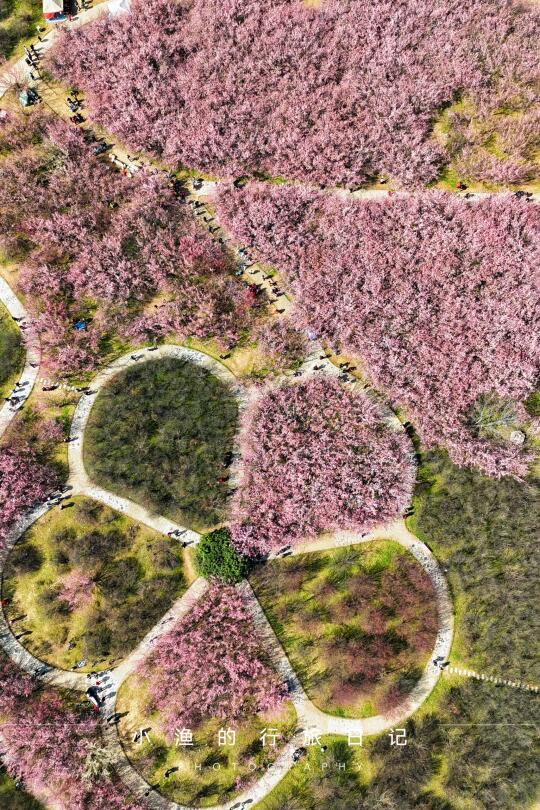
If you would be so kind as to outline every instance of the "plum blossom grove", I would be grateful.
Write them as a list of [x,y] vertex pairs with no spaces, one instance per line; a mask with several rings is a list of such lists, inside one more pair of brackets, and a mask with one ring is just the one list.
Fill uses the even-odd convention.
[[36,504],[40,503],[58,486],[60,479],[58,471],[51,461],[51,452],[62,436],[61,428],[52,420],[40,417],[39,414],[30,411],[24,420],[19,422],[16,431],[11,431],[8,439],[0,448],[0,549],[4,544],[6,536],[14,522],[21,514]]
[[[192,219],[186,207],[178,202],[164,175],[146,168],[132,178],[123,177],[95,157],[80,132],[46,116],[35,115],[22,133],[18,122],[2,119],[0,135],[10,150],[0,163],[0,214],[1,246],[22,263],[19,283],[34,310],[48,367],[61,372],[93,368],[109,335],[117,331],[138,339],[156,338],[170,332],[207,338],[216,333],[227,343],[233,343],[239,330],[250,320],[257,300],[251,293],[233,282],[229,258]],[[82,317],[89,321],[86,330],[74,331],[73,323]]]
[[[256,170],[279,176],[324,183],[358,184],[384,174],[407,186],[433,181],[448,158],[457,158],[467,176],[498,182],[520,182],[536,172],[532,156],[537,146],[537,98],[538,62],[531,44],[540,38],[539,9],[506,0],[468,0],[450,4],[445,0],[393,2],[389,0],[325,0],[315,9],[297,0],[185,0],[133,0],[130,13],[64,32],[50,60],[55,74],[85,90],[93,118],[134,148],[148,150],[168,160],[215,174],[233,176]],[[436,112],[461,97],[467,104],[449,118],[445,144],[431,135]],[[483,148],[488,141],[498,148]]]
[[267,660],[255,630],[248,608],[239,592],[232,586],[213,583],[206,596],[160,641],[160,647],[139,666],[139,675],[148,679],[151,708],[159,710],[165,730],[173,738],[175,728],[198,723],[210,716],[235,721],[254,713],[269,711],[278,707],[286,696],[286,688]]
[[283,369],[299,365],[308,352],[308,341],[305,335],[297,329],[290,317],[278,317],[261,322],[256,332],[258,344],[264,353],[269,356],[276,369]]
[[221,190],[218,201],[219,216],[238,240],[251,245],[265,261],[283,270],[295,296],[298,320],[328,342],[359,358],[369,379],[412,419],[425,447],[444,446],[458,466],[475,465],[489,475],[525,474],[529,460],[528,449],[514,445],[504,436],[487,436],[477,430],[472,417],[479,404],[491,397],[511,405],[516,427],[528,420],[521,403],[535,386],[540,366],[538,335],[540,300],[538,292],[538,209],[507,194],[469,204],[441,191],[415,196],[400,196],[378,201],[344,201],[328,195],[294,188],[272,187],[258,183],[241,190]]
[[74,702],[70,695],[51,689],[42,689],[28,676],[2,655],[0,659],[0,737],[4,754],[3,758],[9,773],[22,781],[29,790],[61,810],[144,810],[140,804],[127,798],[126,789],[114,774],[107,778],[102,777],[90,784],[81,778],[92,745],[100,742],[100,722],[91,712],[90,705],[82,707]]
[[264,554],[278,546],[331,530],[368,530],[401,514],[410,499],[414,476],[406,453],[410,448],[404,432],[393,430],[383,424],[378,408],[365,394],[346,390],[334,379],[316,378],[301,383],[278,386],[262,392],[246,415],[242,440],[244,467],[243,477],[233,504],[233,540],[240,551],[253,556]]

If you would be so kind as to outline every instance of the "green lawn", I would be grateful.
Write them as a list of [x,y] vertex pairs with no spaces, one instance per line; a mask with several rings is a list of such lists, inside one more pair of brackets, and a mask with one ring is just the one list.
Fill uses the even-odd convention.
[[68,669],[82,659],[88,661],[83,670],[102,668],[128,654],[169,608],[185,589],[182,555],[178,543],[140,526],[128,518],[85,498],[75,498],[76,507],[62,511],[55,508],[37,522],[11,552],[4,569],[3,596],[11,599],[7,612],[14,632],[31,631],[20,640],[34,654],[53,665]]
[[20,331],[6,309],[0,303],[0,397],[6,396],[16,380],[18,375],[22,369],[24,361],[24,350],[22,344]]
[[238,412],[237,402],[229,387],[207,371],[188,362],[172,358],[164,358],[134,367],[119,375],[99,395],[90,416],[85,435],[84,452],[85,464],[93,480],[110,490],[144,504],[151,509],[199,531],[211,528],[222,523],[225,517],[228,492],[226,458],[232,447],[237,428]]
[[21,50],[19,46],[25,41],[32,38],[36,32],[36,25],[43,21],[41,0],[0,0],[0,57],[10,58],[15,53]]
[[[150,706],[145,681],[140,675],[132,675],[122,685],[118,695],[117,710],[126,714],[119,726],[123,747],[132,763],[150,784],[156,785],[159,793],[176,802],[193,806],[208,807],[220,802],[230,801],[248,784],[261,778],[269,764],[275,760],[286,741],[291,737],[295,727],[296,715],[292,704],[287,702],[278,713],[258,715],[231,724],[213,717],[191,728],[194,746],[177,745],[177,739],[166,734],[161,724],[159,707]],[[236,731],[235,745],[218,745],[218,730],[230,727]],[[275,740],[267,737],[264,747],[260,735],[265,728],[276,730],[275,746],[270,744]],[[141,728],[148,729],[148,739],[144,737],[141,744],[133,741],[134,736]],[[164,773],[171,768],[178,769],[166,778]],[[183,687],[179,673],[178,690]]]
[[437,614],[431,582],[419,564],[397,543],[384,540],[328,552],[308,554],[275,560],[261,566],[250,575],[250,580],[259,599],[312,701],[320,708],[334,714],[363,717],[387,710],[401,701],[419,679],[435,641],[437,626]]
[[[363,749],[347,750],[346,743],[329,742],[333,760],[336,746],[342,745],[340,757],[348,753],[350,758],[344,772],[314,767],[306,772],[300,763],[255,810],[315,810],[328,805],[334,810],[495,810],[537,810],[540,787],[539,742],[540,712],[538,695],[452,676],[443,679],[426,705],[407,723],[408,741],[404,748],[391,747],[388,735],[366,740]],[[504,678],[539,682],[537,590],[540,564],[535,550],[540,509],[539,480],[488,479],[473,471],[456,468],[443,454],[426,454],[419,469],[415,516],[410,527],[431,546],[439,559],[450,568],[448,574],[458,608],[456,645],[451,660],[490,674],[502,674]],[[323,755],[313,750],[309,760],[315,763]]]
[[15,782],[4,770],[0,770],[0,807],[4,810],[44,810],[44,806],[23,789],[15,787]]

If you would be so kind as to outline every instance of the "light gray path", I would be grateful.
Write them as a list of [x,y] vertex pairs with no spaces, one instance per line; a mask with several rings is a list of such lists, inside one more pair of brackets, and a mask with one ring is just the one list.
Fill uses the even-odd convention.
[[0,439],[5,432],[18,411],[23,407],[31,392],[38,376],[41,353],[39,339],[30,317],[22,303],[5,280],[0,275],[0,301],[14,319],[20,319],[18,326],[22,327],[22,331],[26,353],[25,365],[21,375],[18,380],[18,385],[16,395],[21,399],[14,407],[5,401],[0,409]]
[[[279,671],[288,683],[301,727],[321,733],[334,733],[343,735],[376,734],[405,719],[419,707],[432,690],[440,674],[438,669],[429,664],[417,686],[404,702],[391,713],[359,721],[326,714],[315,707],[309,700],[265,616],[248,583],[244,582],[240,587],[249,603],[252,614]],[[83,494],[101,501],[163,533],[182,528],[158,515],[152,515],[138,505],[95,486],[89,479],[83,464],[83,447],[84,431],[95,395],[81,397],[73,420],[69,447],[70,483],[73,488],[72,494]],[[104,716],[113,712],[119,686],[167,630],[171,622],[187,614],[195,601],[205,593],[207,583],[199,578],[120,666],[101,676],[106,684],[107,699],[103,712]],[[380,531],[406,546],[426,568],[436,588],[440,627],[433,655],[448,655],[452,637],[452,610],[445,583],[435,560],[425,546],[406,530],[404,525],[394,526],[390,536],[388,527],[381,527]],[[97,376],[92,388],[96,393],[116,374],[135,363],[165,356],[181,357],[203,366],[233,385],[242,410],[247,404],[247,394],[223,365],[204,354],[179,346],[166,345],[153,352],[143,350],[121,357]],[[149,786],[127,760],[118,738],[116,727],[105,725],[106,742],[116,753],[118,772],[131,790],[151,807],[173,810],[183,810],[183,806],[168,800],[149,790]],[[304,738],[298,733],[296,738],[288,744],[274,765],[257,784],[229,803],[216,806],[217,810],[227,810],[245,801],[258,802],[278,783],[293,765],[292,753]],[[374,539],[377,531],[363,538],[342,532],[301,545],[293,553],[333,548]],[[11,657],[26,671],[33,672],[41,663],[27,652],[8,630],[7,635],[2,634],[1,643]],[[313,341],[312,353],[301,370],[302,375],[320,373],[340,374],[329,358],[319,359],[323,348]],[[42,677],[54,685],[86,689],[88,681],[85,675],[52,669]],[[396,429],[403,429],[400,422],[373,390],[362,381],[356,381],[351,385],[360,386],[379,401],[385,420]],[[261,278],[266,268],[254,264],[244,275],[250,281],[271,288],[272,281]],[[280,291],[274,304],[277,311],[291,312],[291,301]],[[191,194],[191,201],[204,198],[215,190],[215,184],[205,183],[199,191]],[[231,241],[223,229],[219,228],[211,235],[226,242]],[[193,532],[182,537],[196,542],[198,535]],[[239,470],[233,468],[233,483],[238,480]],[[355,192],[370,199],[374,192]],[[28,519],[32,522],[37,518],[34,512]],[[316,370],[313,366],[322,364],[324,368]],[[349,192],[335,191],[346,196]]]
[[[401,197],[414,196],[424,192],[386,189],[359,189],[354,191],[338,187],[327,187],[322,192],[318,185],[302,181],[289,181],[280,182],[280,186],[311,190],[315,193],[330,196],[336,196],[345,200],[383,200],[389,197]],[[473,202],[491,196],[512,193],[508,190],[498,191],[456,191],[449,192],[450,193],[466,202]],[[205,180],[203,184],[195,193],[201,196],[213,196],[218,189],[220,185],[229,184],[229,180]],[[540,192],[534,192],[532,198],[536,203],[540,203]]]

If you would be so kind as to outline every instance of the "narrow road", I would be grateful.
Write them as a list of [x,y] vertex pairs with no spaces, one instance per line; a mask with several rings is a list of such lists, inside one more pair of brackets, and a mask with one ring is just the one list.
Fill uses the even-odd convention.
[[0,276],[0,301],[22,329],[23,338],[26,351],[25,365],[18,382],[16,395],[20,398],[14,408],[9,402],[4,402],[0,410],[0,439],[16,415],[17,411],[21,409],[32,391],[38,375],[41,358],[40,341],[30,317],[24,306],[4,278]]

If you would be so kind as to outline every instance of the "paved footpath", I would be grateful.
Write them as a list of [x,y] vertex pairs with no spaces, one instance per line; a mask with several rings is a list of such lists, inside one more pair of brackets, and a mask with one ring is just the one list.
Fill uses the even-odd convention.
[[[34,84],[30,79],[30,73],[33,69],[24,61],[27,57],[23,56],[16,60],[8,62],[0,74],[0,100],[13,85],[15,81]],[[82,10],[70,20],[61,24],[70,28],[77,28],[97,19],[103,14],[108,12],[109,2],[102,2],[86,10]],[[53,26],[59,24],[52,24],[45,34],[41,34],[42,42],[38,41],[36,35],[35,48],[41,56],[52,47],[58,36],[58,29]],[[46,24],[45,20],[41,21]]]
[[[441,671],[429,663],[413,692],[391,713],[360,720],[339,717],[323,713],[310,701],[271,627],[249,584],[246,580],[239,587],[249,604],[251,614],[278,671],[286,681],[297,713],[299,729],[294,739],[288,743],[274,764],[256,784],[230,802],[216,806],[216,810],[230,810],[245,801],[249,803],[260,801],[275,787],[293,765],[293,752],[304,740],[301,730],[354,736],[379,733],[403,721],[419,707],[432,690]],[[245,389],[225,366],[201,352],[174,345],[163,345],[153,351],[143,350],[120,357],[97,375],[93,382],[90,395],[81,395],[73,419],[68,449],[71,495],[81,494],[99,500],[162,533],[180,529],[184,540],[198,541],[199,535],[147,510],[130,500],[122,498],[94,485],[86,473],[83,458],[84,432],[96,394],[116,375],[138,363],[165,357],[184,359],[202,366],[231,386],[238,399],[240,412],[248,406],[249,398]],[[427,548],[408,532],[403,522],[398,522],[362,537],[348,532],[340,532],[301,544],[293,550],[293,554],[337,548],[381,537],[391,537],[407,547],[427,570],[435,586],[439,617],[439,628],[433,656],[448,657],[451,645],[453,621],[451,604],[445,582],[435,560]],[[197,600],[205,594],[208,583],[199,577],[120,665],[100,675],[106,700],[102,713],[105,718],[114,713],[118,689],[175,621],[187,615]],[[89,681],[85,674],[50,667],[30,654],[13,634],[0,610],[0,644],[17,665],[50,685],[86,691]],[[162,810],[190,810],[157,794],[131,764],[123,751],[116,726],[104,724],[105,739],[115,758],[119,774],[128,787],[150,807]],[[311,354],[301,369],[301,376],[322,373],[341,374],[329,357],[321,357],[322,348],[314,341]],[[10,548],[27,528],[50,508],[48,503],[37,507],[17,523],[9,537],[7,547],[0,556],[1,568]],[[394,429],[403,430],[401,423],[379,398],[383,416]],[[256,267],[249,272],[250,281],[264,283],[262,268]],[[355,381],[354,385],[371,392],[363,381]],[[236,469],[233,476],[237,481],[242,470]],[[415,474],[411,457],[411,475]]]
[[[160,532],[183,531],[182,539],[197,542],[199,535],[147,510],[135,503],[95,486],[86,473],[83,458],[84,433],[96,394],[116,375],[138,363],[165,357],[184,359],[202,366],[231,386],[238,399],[240,411],[247,407],[249,400],[247,392],[225,366],[201,352],[174,345],[163,345],[154,351],[144,350],[132,352],[119,358],[97,375],[92,384],[90,395],[81,395],[72,423],[68,452],[71,494],[81,494],[99,500]],[[338,717],[322,712],[310,701],[247,581],[238,586],[248,601],[252,616],[277,669],[286,681],[297,712],[299,728],[321,734],[330,733],[353,736],[379,733],[404,720],[418,708],[430,693],[440,675],[440,670],[429,663],[413,692],[391,713],[360,720]],[[452,639],[453,617],[447,589],[435,559],[423,544],[407,531],[403,522],[379,529],[363,537],[344,531],[301,544],[294,549],[294,554],[341,547],[381,537],[392,537],[410,550],[427,570],[434,584],[437,595],[439,628],[433,656],[448,657]],[[175,621],[188,614],[192,606],[206,592],[207,582],[199,577],[136,648],[118,667],[99,676],[105,686],[106,701],[103,716],[113,714],[119,687]],[[0,618],[0,644],[15,662],[27,672],[41,671],[40,678],[49,684],[84,691],[88,685],[87,675],[46,666],[28,652],[11,631],[3,614]],[[132,766],[123,751],[116,726],[104,724],[106,743],[113,751],[121,777],[133,792],[153,808],[164,810],[183,810],[183,806],[166,799],[155,792]],[[217,806],[217,810],[229,810],[245,801],[251,803],[261,800],[283,777],[294,764],[292,753],[304,740],[299,731],[294,739],[284,748],[274,766],[252,787],[231,802]],[[318,373],[341,374],[336,366],[318,344],[313,342],[311,354],[301,369],[300,377]],[[48,510],[48,504],[37,508],[18,523],[9,537],[9,548],[27,528]],[[384,419],[395,429],[403,430],[400,422],[378,397]],[[263,268],[255,266],[248,270],[248,281],[265,284]],[[351,378],[351,382],[377,397],[364,382]],[[242,472],[236,468],[234,475],[236,481]],[[288,298],[283,293],[282,298],[290,306]],[[414,476],[413,457],[410,472]],[[5,561],[6,549],[0,563]]]
[[19,402],[14,408],[6,401],[0,409],[0,438],[4,434],[12,420],[28,398],[37,379],[41,357],[41,353],[38,335],[26,310],[7,282],[0,275],[0,301],[8,311],[12,317],[18,321],[20,326],[25,327],[22,331],[26,350],[25,366],[18,380],[18,387],[17,396],[21,397]]

